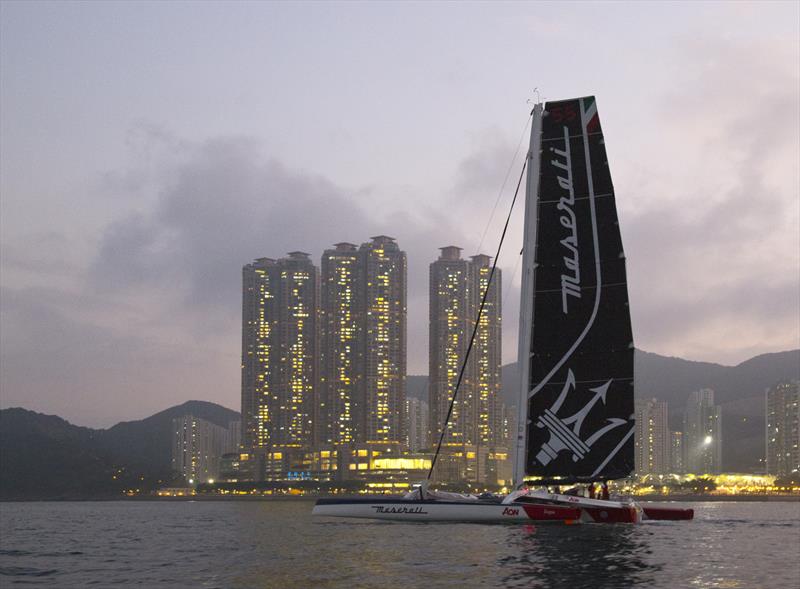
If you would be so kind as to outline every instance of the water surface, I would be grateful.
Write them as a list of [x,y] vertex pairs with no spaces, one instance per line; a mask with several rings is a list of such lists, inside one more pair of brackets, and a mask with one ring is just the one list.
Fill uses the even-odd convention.
[[640,525],[506,525],[398,523],[311,518],[309,501],[151,502],[122,501],[118,502],[0,503],[0,586],[37,585],[61,587],[110,586],[242,588],[283,587],[373,587],[414,589],[444,587],[639,587],[800,588],[800,503],[695,503],[696,519],[692,522],[650,522]]

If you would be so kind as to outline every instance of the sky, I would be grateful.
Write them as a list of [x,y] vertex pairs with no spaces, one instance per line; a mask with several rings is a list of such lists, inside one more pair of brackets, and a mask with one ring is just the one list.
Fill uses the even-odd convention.
[[[428,267],[443,245],[461,245],[465,254],[494,254],[527,144],[529,101],[596,95],[613,179],[627,261],[634,336],[637,348],[659,354],[734,365],[755,355],[800,347],[800,4],[793,2],[510,3],[0,2],[0,407],[21,406],[96,428],[140,418],[192,398],[240,408],[241,267],[256,257],[279,257],[293,250],[309,251],[317,264],[324,249],[339,241],[362,243],[374,235],[391,234],[408,254],[409,374],[427,373]],[[522,206],[516,210],[499,263],[503,271],[504,362],[516,360]]]

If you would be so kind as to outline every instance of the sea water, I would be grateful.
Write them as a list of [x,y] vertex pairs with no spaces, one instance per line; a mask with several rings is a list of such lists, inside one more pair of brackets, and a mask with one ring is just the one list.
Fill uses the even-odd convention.
[[144,587],[272,588],[293,587],[395,588],[480,587],[639,587],[800,588],[800,502],[716,502],[681,504],[696,509],[694,522],[649,522],[639,525],[492,525],[437,523],[398,523],[311,517],[312,501],[155,501],[0,503],[0,587],[23,585],[63,587],[110,587],[133,585]]

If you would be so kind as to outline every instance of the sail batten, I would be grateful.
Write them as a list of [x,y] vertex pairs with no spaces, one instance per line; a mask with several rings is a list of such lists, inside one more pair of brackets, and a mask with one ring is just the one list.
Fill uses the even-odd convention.
[[517,464],[526,475],[565,482],[620,478],[633,471],[633,349],[624,255],[602,131],[594,96],[548,103],[541,112],[540,137],[532,137],[532,157],[537,158],[537,177],[529,180],[523,267],[532,272],[523,288],[520,352],[525,419],[521,419],[520,445],[525,447],[524,464]]

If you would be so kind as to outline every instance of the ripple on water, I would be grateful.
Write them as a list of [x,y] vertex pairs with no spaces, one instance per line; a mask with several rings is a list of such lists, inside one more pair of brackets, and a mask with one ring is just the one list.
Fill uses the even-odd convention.
[[698,516],[694,522],[650,522],[641,526],[585,525],[498,526],[467,524],[411,524],[312,518],[310,501],[285,502],[168,502],[35,503],[5,506],[0,523],[0,573],[5,581],[72,587],[135,584],[153,588],[194,586],[207,588],[332,587],[401,587],[408,589],[435,587],[650,587],[799,587],[800,504],[740,503],[694,505]]

